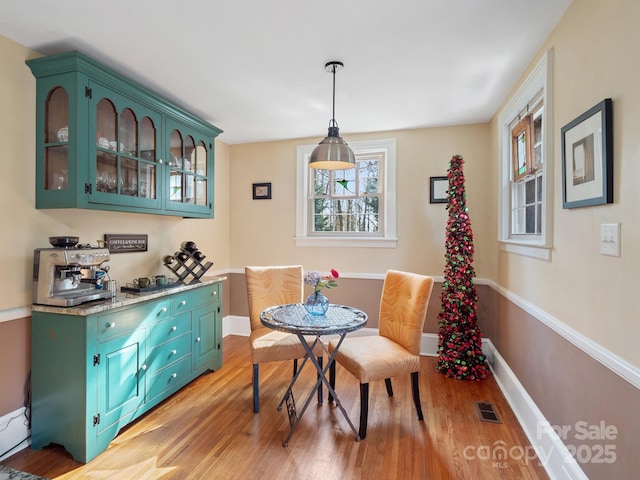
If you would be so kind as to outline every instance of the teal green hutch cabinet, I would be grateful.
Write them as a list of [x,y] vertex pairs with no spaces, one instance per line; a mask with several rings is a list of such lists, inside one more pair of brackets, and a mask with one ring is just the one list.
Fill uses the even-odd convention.
[[214,218],[214,140],[222,131],[78,52],[68,52],[26,61],[36,78],[36,208],[83,208],[169,215],[193,218]]
[[179,287],[178,291],[167,290],[159,296],[141,296],[119,295],[115,302],[102,302],[102,306],[82,306],[67,308],[34,305],[32,313],[32,449],[39,450],[51,443],[61,444],[78,462],[88,462],[103,451],[123,427],[208,370],[219,370],[222,365],[222,327],[221,318],[222,278],[217,277],[200,285]]

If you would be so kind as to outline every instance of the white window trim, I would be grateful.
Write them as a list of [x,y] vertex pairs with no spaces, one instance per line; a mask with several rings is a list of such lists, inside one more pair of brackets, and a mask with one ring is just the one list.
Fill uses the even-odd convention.
[[350,247],[396,248],[397,244],[396,203],[396,139],[382,139],[369,141],[349,142],[349,146],[356,152],[387,150],[384,166],[384,205],[383,220],[384,236],[372,237],[308,236],[308,203],[309,173],[308,158],[316,145],[305,145],[297,147],[296,234],[296,246]]
[[[552,96],[553,62],[553,50],[549,49],[516,93],[501,112],[498,118],[499,163],[500,171],[500,187],[498,205],[498,240],[502,250],[509,252],[550,261],[553,241],[553,202],[553,120]],[[543,104],[545,109],[543,126],[544,146],[543,156],[544,160],[543,193],[544,205],[542,213],[542,234],[538,236],[510,236],[511,194],[511,133],[509,125],[513,119],[526,107],[528,102],[535,97],[539,91],[543,89]]]

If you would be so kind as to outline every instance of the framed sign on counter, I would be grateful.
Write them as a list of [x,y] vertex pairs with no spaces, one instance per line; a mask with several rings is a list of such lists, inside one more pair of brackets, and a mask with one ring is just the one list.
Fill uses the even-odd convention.
[[106,248],[112,253],[144,252],[148,250],[148,234],[104,234],[104,243]]

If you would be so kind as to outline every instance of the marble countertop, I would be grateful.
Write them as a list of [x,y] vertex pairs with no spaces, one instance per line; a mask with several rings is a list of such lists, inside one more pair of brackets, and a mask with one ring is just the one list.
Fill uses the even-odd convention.
[[30,309],[33,311],[71,315],[85,316],[150,300],[162,297],[197,288],[226,280],[227,276],[204,276],[199,281],[192,283],[184,284],[180,283],[165,289],[139,293],[131,292],[118,292],[116,296],[111,299],[101,300],[91,302],[71,307],[65,307],[34,304]]

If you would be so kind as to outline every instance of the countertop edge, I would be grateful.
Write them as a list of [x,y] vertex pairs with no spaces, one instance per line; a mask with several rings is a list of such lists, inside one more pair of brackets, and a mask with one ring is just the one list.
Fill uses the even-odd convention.
[[163,297],[217,283],[227,280],[227,276],[210,276],[208,277],[202,277],[199,281],[194,283],[184,284],[174,287],[156,291],[142,293],[118,292],[115,298],[95,302],[91,302],[72,307],[65,307],[33,304],[31,307],[32,312],[41,312],[81,316],[86,316],[135,304]]

